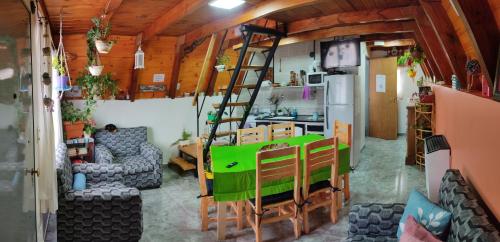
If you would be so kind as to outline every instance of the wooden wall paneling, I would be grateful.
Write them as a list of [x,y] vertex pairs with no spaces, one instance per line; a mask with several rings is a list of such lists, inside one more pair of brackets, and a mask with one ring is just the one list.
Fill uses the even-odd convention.
[[176,97],[177,87],[182,59],[184,55],[184,46],[185,48],[184,41],[184,36],[181,36],[176,39],[175,49],[172,68],[170,79],[169,93],[168,95],[169,97],[174,99]]
[[385,21],[390,20],[408,20],[412,19],[411,13],[415,11],[417,7],[413,6],[394,8],[380,9],[376,9],[360,11],[339,13],[325,16],[316,17],[287,23],[288,34],[292,34],[337,26],[344,26],[350,24],[356,24]]
[[106,18],[107,16],[108,21],[112,21],[111,20],[113,16],[118,10],[121,5],[122,5],[123,1],[124,0],[110,0],[109,3],[109,4],[105,10],[107,15]]
[[[452,82],[451,81],[451,77],[453,74],[452,66],[446,57],[446,51],[442,47],[438,38],[430,22],[427,17],[423,11],[418,11],[416,18],[417,25],[412,27],[417,31],[418,31],[421,38],[420,42],[425,42],[428,47],[429,53],[431,53],[438,69],[443,79],[440,79],[448,83]],[[460,79],[461,83],[462,81],[465,86],[465,79]]]
[[434,56],[435,53],[431,50],[427,43],[426,39],[423,36],[420,30],[417,26],[414,26],[414,31],[413,35],[418,44],[422,47],[426,56],[426,60],[429,68],[433,74],[438,80],[442,80],[446,82],[451,80],[449,80],[445,79],[443,74],[437,65],[436,60]]
[[[138,84],[148,85],[157,84],[161,84],[165,85],[165,92],[153,92],[139,93],[136,95],[137,99],[165,97],[169,92],[173,69],[171,68],[174,65],[177,37],[155,37],[150,41],[143,44],[142,48],[145,54],[145,68],[139,72],[138,79]],[[165,79],[163,83],[153,83],[153,74],[165,74]]]
[[[100,54],[101,61],[104,66],[103,73],[111,72],[113,79],[117,80],[118,87],[120,90],[127,91],[130,85],[132,78],[132,72],[134,60],[133,52],[135,54],[135,37],[131,36],[118,36],[114,35],[110,37],[117,41],[112,50],[109,54]],[[87,47],[86,40],[86,35],[82,34],[78,34],[74,35],[63,35],[63,41],[68,58],[68,62],[69,72],[73,80],[76,80],[80,72],[86,73],[87,60],[86,51]]]
[[184,96],[185,93],[189,93],[192,95],[196,88],[197,82],[199,78],[201,67],[202,67],[206,52],[208,48],[209,42],[206,38],[200,46],[198,46],[191,52],[183,56],[180,63],[178,83],[179,85],[179,89],[176,93],[176,96]]
[[[444,51],[446,59],[451,67],[453,72],[460,80],[465,81],[467,77],[465,67],[467,59],[463,48],[450,20],[446,15],[446,11],[441,4],[441,1],[420,0],[422,10],[418,10],[419,12],[423,10],[436,34],[441,46]],[[418,12],[418,16],[422,15]]]
[[193,106],[197,103],[200,92],[206,92],[208,88],[209,82],[211,79],[214,68],[217,58],[218,51],[221,44],[223,36],[221,33],[213,33],[210,40],[200,73],[196,87],[192,104]]
[[467,31],[465,31],[471,40],[472,46],[478,56],[478,60],[481,66],[483,73],[489,82],[491,87],[493,85],[493,80],[495,76],[497,56],[499,45],[499,32],[495,18],[489,6],[490,6],[487,0],[478,0],[474,1],[464,0],[451,0],[454,8],[458,13],[459,18],[463,23]]
[[488,0],[490,7],[491,10],[494,16],[496,21],[497,29],[499,29],[500,31],[500,1],[496,0]]

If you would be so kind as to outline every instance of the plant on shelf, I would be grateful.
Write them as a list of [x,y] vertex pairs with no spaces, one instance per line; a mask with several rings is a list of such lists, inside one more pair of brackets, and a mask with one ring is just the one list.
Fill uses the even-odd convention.
[[65,101],[61,103],[61,110],[63,123],[63,127],[66,135],[66,139],[78,138],[82,137],[85,124],[88,118],[88,113],[75,107],[72,102]]
[[188,132],[184,129],[183,129],[182,133],[181,138],[175,141],[172,145],[173,146],[178,144],[182,146],[190,144],[190,141],[192,134]]
[[92,45],[95,45],[96,50],[100,53],[105,54],[109,53],[112,47],[116,42],[112,40],[109,40],[109,36],[111,31],[111,25],[109,21],[105,21],[105,17],[93,17],[91,20],[94,26],[88,31],[87,35],[87,39],[90,40]]
[[226,55],[222,54],[217,57],[217,62],[215,68],[216,68],[218,72],[220,72],[224,71],[229,64],[230,62],[230,57]]
[[86,138],[90,138],[96,131],[95,125],[96,125],[94,120],[92,119],[90,119],[85,122],[84,131],[84,137]]
[[411,78],[413,79],[415,78],[417,73],[416,69],[416,65],[419,64],[423,63],[425,56],[421,47],[417,45],[416,45],[407,50],[406,50],[402,56],[398,57],[398,58],[397,62],[399,66],[404,66],[408,67],[407,71],[407,75]]

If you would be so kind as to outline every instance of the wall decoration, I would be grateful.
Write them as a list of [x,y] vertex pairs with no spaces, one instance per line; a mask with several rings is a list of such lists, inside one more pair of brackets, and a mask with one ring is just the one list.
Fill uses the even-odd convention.
[[140,85],[139,88],[140,92],[164,92],[166,90],[165,85],[161,84],[155,84],[151,85]]
[[158,74],[154,74],[153,77],[153,82],[157,83],[161,82],[164,82],[165,80],[165,75],[164,73],[160,73]]

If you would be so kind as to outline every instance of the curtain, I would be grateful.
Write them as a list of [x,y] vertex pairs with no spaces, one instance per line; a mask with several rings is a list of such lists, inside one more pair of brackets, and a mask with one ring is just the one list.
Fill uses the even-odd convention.
[[[51,47],[51,40],[45,38],[50,38],[50,34],[48,25],[45,20],[37,15],[33,38],[33,66],[34,104],[35,126],[35,136],[36,140],[35,144],[36,164],[38,164],[39,175],[38,180],[38,199],[40,203],[40,213],[54,213],[57,209],[57,182],[55,160],[55,140],[53,116],[53,107],[43,104],[51,98],[53,101],[58,99],[53,97],[53,90],[54,82],[50,85],[46,85],[42,83],[42,74],[46,72],[50,73],[51,67],[51,56],[43,56],[42,48],[47,47]],[[44,37],[44,33],[49,33],[46,37]]]

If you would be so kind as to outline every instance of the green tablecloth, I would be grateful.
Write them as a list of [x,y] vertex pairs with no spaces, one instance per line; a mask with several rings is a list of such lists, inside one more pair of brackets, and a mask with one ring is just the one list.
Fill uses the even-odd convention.
[[[300,145],[301,149],[301,161],[304,157],[304,145],[311,142],[324,139],[321,135],[312,134],[308,135],[254,144],[235,146],[211,146],[212,171],[214,176],[213,189],[213,193],[215,201],[237,201],[250,199],[255,197],[255,177],[256,153],[265,145],[275,143],[287,143],[291,146]],[[282,180],[265,183],[262,188],[262,196],[275,194],[288,191],[293,189],[293,178],[282,179]],[[350,149],[348,145],[343,144],[339,144],[339,174],[344,174],[349,172],[350,158]],[[328,167],[315,171],[311,176],[311,183],[326,180],[330,178],[330,168]],[[236,161],[238,164],[230,168],[225,167],[229,164]]]

